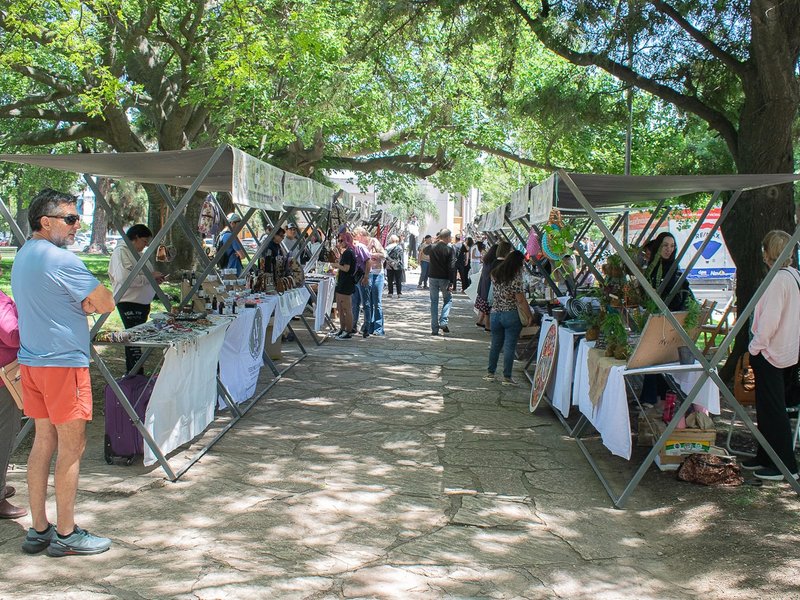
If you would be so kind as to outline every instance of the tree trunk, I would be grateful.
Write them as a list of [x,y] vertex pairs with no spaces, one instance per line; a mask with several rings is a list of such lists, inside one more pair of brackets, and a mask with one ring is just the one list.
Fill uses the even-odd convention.
[[[751,61],[743,79],[744,99],[739,117],[738,146],[735,158],[738,173],[793,173],[794,167],[792,133],[800,99],[795,70],[797,55],[797,32],[774,12],[775,18],[755,18],[755,14],[766,14],[757,8],[762,2],[754,2],[752,26]],[[722,226],[722,232],[737,269],[736,297],[737,307],[742,310],[750,300],[767,271],[762,259],[761,242],[768,231],[778,229],[793,233],[796,225],[796,210],[793,197],[793,186],[789,184],[744,192]],[[748,327],[744,327],[737,337],[735,346],[722,376],[732,375],[736,358],[746,350],[749,339]]]
[[[176,222],[167,233],[162,243],[174,249],[175,257],[173,261],[168,263],[158,263],[156,267],[159,271],[170,274],[183,270],[197,270],[199,263],[196,258],[194,249],[183,227]],[[148,225],[154,233],[159,232],[170,215],[170,211],[155,185],[144,185],[149,201]],[[202,239],[197,230],[197,225],[203,202],[206,196],[206,192],[198,192],[189,203],[183,215],[193,235],[202,243]],[[174,205],[179,202],[186,190],[184,189],[170,187],[168,189]]]
[[[90,241],[90,252],[107,254],[108,250],[106,244],[106,236],[108,228],[108,216],[106,211],[100,203],[95,200],[95,207],[92,224],[92,231]],[[106,178],[97,178],[97,185],[100,192],[107,201],[112,182]]]

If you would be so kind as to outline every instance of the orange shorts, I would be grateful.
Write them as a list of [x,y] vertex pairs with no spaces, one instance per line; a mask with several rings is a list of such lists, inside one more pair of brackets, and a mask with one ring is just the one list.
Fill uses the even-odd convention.
[[20,364],[24,414],[34,419],[45,418],[50,420],[53,425],[60,425],[72,420],[80,419],[87,421],[92,420],[92,392],[88,367],[34,367]]

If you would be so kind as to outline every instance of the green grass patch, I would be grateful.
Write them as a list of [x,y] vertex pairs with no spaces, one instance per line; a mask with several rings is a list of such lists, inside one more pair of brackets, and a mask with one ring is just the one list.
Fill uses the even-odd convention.
[[[107,288],[111,289],[110,279],[108,275],[108,266],[110,259],[110,255],[100,255],[77,253],[78,258],[82,260],[92,274]],[[0,289],[13,298],[11,291],[11,270],[13,263],[13,258],[3,258],[2,263],[2,274],[0,274]],[[124,329],[121,320],[117,311],[113,311],[104,323],[102,330],[119,330]],[[162,288],[175,302],[179,298],[180,290],[179,286],[168,284],[162,284]],[[152,304],[152,312],[165,312],[165,307],[157,297]]]

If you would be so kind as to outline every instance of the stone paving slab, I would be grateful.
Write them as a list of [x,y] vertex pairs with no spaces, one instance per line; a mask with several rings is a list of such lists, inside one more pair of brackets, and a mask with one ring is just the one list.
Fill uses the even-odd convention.
[[[285,598],[302,600],[484,598],[511,599],[786,599],[800,597],[799,501],[784,484],[716,491],[676,482],[673,475],[650,469],[625,511],[615,510],[585,459],[546,406],[531,415],[528,410],[529,387],[509,388],[483,381],[489,337],[475,326],[466,298],[457,293],[448,336],[429,337],[427,296],[413,288],[400,300],[386,301],[387,336],[315,345],[297,328],[311,354],[285,375],[248,414],[176,483],[166,482],[159,467],[105,465],[101,452],[102,423],[93,423],[78,496],[79,524],[114,539],[112,550],[99,556],[58,558],[25,555],[18,548],[29,520],[0,522],[0,599],[240,599]],[[591,451],[614,485],[621,485],[635,466],[605,453],[599,442],[589,441]],[[25,503],[25,455],[16,456],[8,482],[18,488],[18,503]],[[190,454],[193,447],[179,451],[175,461]],[[261,386],[271,381],[265,369]]]

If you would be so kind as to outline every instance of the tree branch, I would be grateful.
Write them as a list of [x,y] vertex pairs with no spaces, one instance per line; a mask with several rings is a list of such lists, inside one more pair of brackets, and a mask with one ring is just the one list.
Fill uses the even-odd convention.
[[746,66],[734,56],[721,48],[710,39],[702,32],[696,28],[673,7],[669,4],[661,0],[652,0],[653,6],[660,12],[666,15],[671,19],[703,48],[725,65],[734,73],[741,78],[746,75]]
[[549,15],[549,2],[543,0],[541,17],[533,18],[517,0],[509,0],[515,12],[519,14],[543,45],[568,61],[579,66],[594,66],[599,67],[618,79],[635,86],[700,117],[708,123],[710,127],[719,132],[726,143],[733,157],[738,155],[738,134],[735,127],[724,114],[710,107],[695,97],[685,95],[652,79],[645,77],[628,67],[600,54],[592,52],[578,52],[567,47],[551,37],[545,28],[543,20]]
[[9,145],[43,146],[79,140],[86,138],[94,138],[105,139],[106,130],[93,124],[80,124],[62,128],[31,132],[7,139]]
[[0,106],[0,117],[39,119],[42,120],[60,122],[60,121],[71,122],[89,122],[96,120],[89,117],[87,113],[56,110],[36,108],[32,107],[28,108],[14,108],[7,106]]
[[68,95],[72,95],[74,92],[71,86],[59,80],[58,76],[46,72],[37,68],[19,64],[11,64],[9,68],[31,79]]
[[426,178],[441,170],[449,170],[452,166],[452,161],[445,159],[444,153],[441,149],[427,167],[420,165],[418,156],[384,156],[368,158],[333,157],[325,157],[318,166],[334,170],[350,170],[362,172],[373,172],[387,170],[397,173],[410,175],[420,178]]
[[522,157],[511,152],[501,149],[470,141],[463,142],[465,147],[514,161],[520,164],[534,168],[549,171],[554,171],[563,167],[554,165],[548,160],[543,163]]

